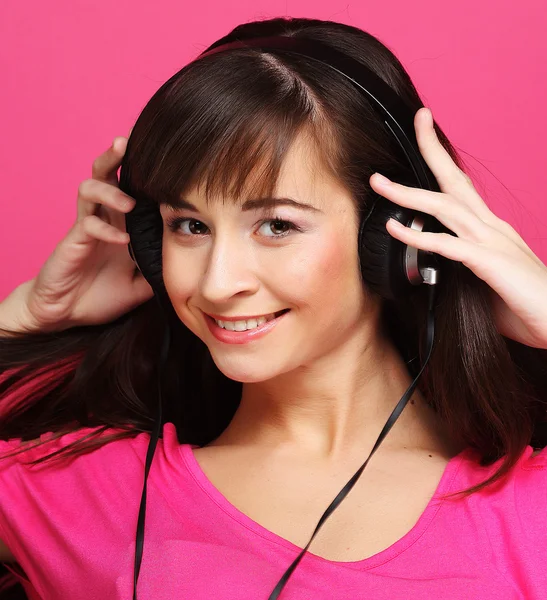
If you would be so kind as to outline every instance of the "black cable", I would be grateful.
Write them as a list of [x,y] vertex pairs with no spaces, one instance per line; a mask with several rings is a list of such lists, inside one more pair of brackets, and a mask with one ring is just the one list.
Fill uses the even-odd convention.
[[[170,342],[171,332],[168,321],[167,316],[165,316],[165,327],[159,361],[158,372],[158,399],[157,414],[153,431],[150,440],[147,452],[144,474],[143,492],[142,493],[137,525],[134,570],[134,589],[133,600],[137,600],[137,583],[142,560],[144,541],[144,527],[146,510],[147,484],[147,480],[150,468],[157,444],[162,423],[162,405],[161,384],[164,375]],[[160,311],[165,315],[164,309],[159,299],[155,296],[160,306]]]

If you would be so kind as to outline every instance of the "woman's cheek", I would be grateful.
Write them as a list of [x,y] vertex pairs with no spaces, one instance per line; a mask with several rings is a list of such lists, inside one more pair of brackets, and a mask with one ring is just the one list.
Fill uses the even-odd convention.
[[[163,263],[162,267],[163,279],[167,293],[175,310],[180,318],[185,324],[189,325],[188,321],[192,319],[189,314],[188,300],[195,295],[194,285],[197,280],[198,274],[192,272],[192,266],[180,256],[178,256],[176,250],[169,250],[164,247],[162,259]],[[184,269],[179,268],[181,264],[185,264]],[[198,269],[197,264],[194,268]]]
[[303,265],[299,275],[303,280],[307,280],[310,288],[316,288],[323,296],[338,293],[341,287],[345,286],[348,282],[348,277],[352,271],[351,256],[347,248],[347,243],[340,239],[336,238],[327,239],[323,239],[312,251],[309,258]]

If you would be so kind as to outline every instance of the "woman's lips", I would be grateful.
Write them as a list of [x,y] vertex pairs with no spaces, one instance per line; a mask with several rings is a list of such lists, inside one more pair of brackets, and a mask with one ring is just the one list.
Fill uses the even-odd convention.
[[273,314],[275,318],[279,316],[284,312],[286,312],[291,309],[282,309],[282,310],[272,313],[263,314],[258,316],[236,317],[224,317],[215,314],[203,313],[214,319],[226,322],[246,321],[255,319],[258,320],[259,318],[266,317]]
[[290,309],[284,309],[284,311],[280,311],[275,318],[253,329],[242,331],[229,331],[219,326],[213,318],[204,313],[207,324],[209,329],[216,339],[225,343],[234,344],[243,344],[260,338],[267,334],[281,322],[290,311]]

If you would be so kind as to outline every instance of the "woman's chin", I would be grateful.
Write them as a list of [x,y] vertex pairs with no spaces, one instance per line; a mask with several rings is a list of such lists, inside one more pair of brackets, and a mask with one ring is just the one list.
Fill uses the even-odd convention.
[[216,356],[213,349],[211,355],[218,369],[228,378],[243,383],[259,383],[273,378],[280,374],[280,369],[273,369],[272,361],[257,357],[256,363],[246,358],[242,358],[241,361],[227,359],[226,356]]

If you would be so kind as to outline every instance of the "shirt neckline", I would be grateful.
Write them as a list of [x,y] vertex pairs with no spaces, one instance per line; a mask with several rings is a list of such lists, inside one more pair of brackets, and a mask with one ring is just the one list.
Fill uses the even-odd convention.
[[[396,557],[412,545],[426,530],[438,512],[444,500],[437,500],[437,497],[451,491],[456,476],[462,463],[472,450],[467,447],[448,461],[438,483],[436,490],[415,524],[409,531],[387,548],[369,557],[356,561],[337,561],[329,560],[313,553],[308,549],[305,555],[311,560],[325,564],[342,566],[361,570],[376,567]],[[185,465],[200,488],[220,509],[248,530],[260,537],[289,549],[295,553],[295,558],[303,549],[288,540],[271,531],[252,519],[232,504],[208,478],[195,457],[193,449],[200,446],[189,444],[180,444],[179,449]]]

